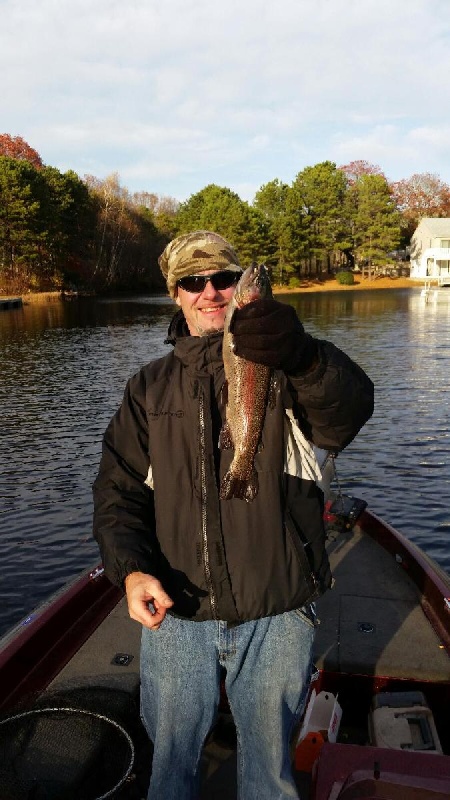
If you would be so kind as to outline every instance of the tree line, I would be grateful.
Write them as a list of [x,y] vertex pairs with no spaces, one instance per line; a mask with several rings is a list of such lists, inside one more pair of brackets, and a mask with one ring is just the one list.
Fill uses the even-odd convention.
[[450,216],[450,187],[435,175],[424,173],[390,184],[379,167],[361,160],[339,167],[330,160],[304,168],[289,185],[276,178],[261,187],[250,204],[230,189],[210,184],[180,204],[176,199],[147,192],[129,193],[115,173],[101,180],[93,176],[80,177],[71,170],[64,173],[43,163],[40,155],[21,138],[0,134],[0,293],[62,289],[102,291],[132,290],[153,291],[165,290],[156,260],[169,240],[179,234],[197,229],[217,230],[234,244],[244,265],[254,260],[266,262],[276,283],[294,286],[307,279],[366,264],[386,264],[407,243],[422,216]]

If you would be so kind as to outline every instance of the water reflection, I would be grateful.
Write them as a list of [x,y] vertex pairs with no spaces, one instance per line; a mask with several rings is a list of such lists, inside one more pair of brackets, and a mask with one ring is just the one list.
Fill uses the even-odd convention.
[[450,528],[450,391],[448,377],[450,366],[450,294],[435,304],[425,303],[419,289],[320,295],[300,295],[290,300],[309,329],[318,336],[330,339],[358,361],[368,372],[376,386],[375,414],[361,434],[338,459],[338,468],[347,489],[368,499],[372,508],[413,539],[436,559],[446,570],[450,572],[450,546],[445,537]]
[[[91,537],[91,485],[97,469],[103,430],[122,397],[125,382],[141,365],[171,349],[163,343],[175,304],[164,296],[140,298],[83,299],[35,305],[0,313],[0,451],[2,458],[0,481],[0,557],[2,561],[2,603],[0,631],[5,630],[64,582],[97,559],[97,548]],[[423,303],[418,290],[344,292],[290,295],[283,298],[295,306],[308,331],[335,342],[366,369],[376,384],[376,408],[373,418],[338,460],[339,474],[345,490],[365,497],[373,509],[413,539],[450,571],[450,513],[449,425],[450,303],[432,305]]]

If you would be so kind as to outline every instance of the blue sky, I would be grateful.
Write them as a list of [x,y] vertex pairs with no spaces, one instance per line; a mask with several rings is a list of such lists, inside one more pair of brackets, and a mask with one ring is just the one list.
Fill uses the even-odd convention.
[[450,0],[227,0],[221,3],[205,0],[0,0],[0,67],[3,78],[0,102],[0,132],[21,136],[52,166],[102,178],[116,171],[129,191],[142,190],[183,200],[210,183],[228,187],[250,202],[259,188],[276,177],[290,184],[302,168],[329,159],[340,165],[360,158],[380,166],[390,181],[406,178],[417,172],[433,172],[450,184]]

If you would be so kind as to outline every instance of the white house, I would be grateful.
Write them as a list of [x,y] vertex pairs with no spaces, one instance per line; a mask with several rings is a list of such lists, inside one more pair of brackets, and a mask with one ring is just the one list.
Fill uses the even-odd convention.
[[410,266],[410,277],[414,279],[435,279],[442,285],[450,285],[450,217],[444,218],[422,218],[411,239]]

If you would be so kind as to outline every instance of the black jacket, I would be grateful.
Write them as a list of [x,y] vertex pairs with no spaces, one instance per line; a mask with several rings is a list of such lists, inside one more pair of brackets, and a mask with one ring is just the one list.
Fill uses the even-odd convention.
[[120,586],[129,572],[140,571],[155,575],[175,602],[171,613],[196,620],[219,619],[234,623],[280,613],[303,605],[330,587],[331,576],[324,544],[323,495],[313,479],[286,469],[286,431],[294,416],[309,440],[322,449],[338,452],[352,440],[373,412],[373,384],[364,372],[341,351],[329,342],[318,341],[319,364],[309,373],[292,377],[276,372],[276,403],[266,411],[261,445],[255,460],[260,492],[250,504],[238,499],[220,501],[218,491],[220,480],[230,463],[233,452],[217,450],[223,381],[222,334],[202,337],[179,336],[171,353],[145,366],[128,382],[122,404],[105,432],[100,470],[94,485],[94,534],[99,544],[107,576]]

